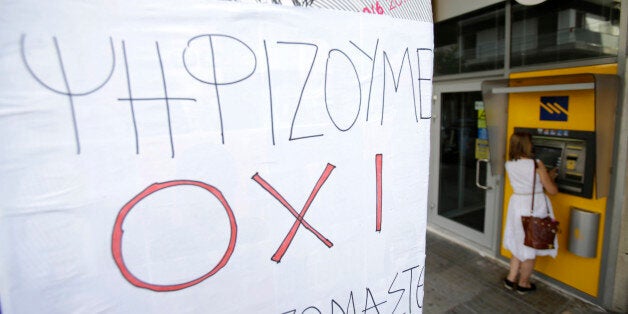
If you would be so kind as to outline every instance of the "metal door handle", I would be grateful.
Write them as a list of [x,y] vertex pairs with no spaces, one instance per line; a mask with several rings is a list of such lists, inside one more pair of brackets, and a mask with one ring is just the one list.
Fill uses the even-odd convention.
[[492,189],[492,187],[488,186],[481,185],[479,181],[480,175],[480,164],[481,162],[485,162],[487,165],[488,168],[489,159],[478,159],[476,162],[476,186],[482,189],[487,190]]

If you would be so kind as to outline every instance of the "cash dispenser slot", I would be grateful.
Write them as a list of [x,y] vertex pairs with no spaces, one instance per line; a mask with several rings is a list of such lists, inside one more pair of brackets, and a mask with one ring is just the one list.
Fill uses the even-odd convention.
[[527,132],[532,134],[532,140],[534,148],[535,158],[541,160],[549,170],[558,168],[558,174],[556,181],[559,191],[568,194],[576,195],[587,198],[592,198],[593,194],[593,185],[595,158],[595,132],[572,130],[564,130],[529,128],[515,128],[515,132]]

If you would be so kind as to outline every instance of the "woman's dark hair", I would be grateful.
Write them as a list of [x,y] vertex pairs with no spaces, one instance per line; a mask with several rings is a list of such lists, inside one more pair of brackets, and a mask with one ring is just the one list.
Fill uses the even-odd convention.
[[516,132],[511,135],[510,139],[509,158],[511,160],[517,160],[521,158],[533,158],[533,147],[530,134],[526,132]]

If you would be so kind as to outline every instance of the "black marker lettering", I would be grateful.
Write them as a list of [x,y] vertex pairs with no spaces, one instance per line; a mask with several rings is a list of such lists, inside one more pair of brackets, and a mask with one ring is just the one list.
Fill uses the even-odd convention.
[[417,303],[418,308],[422,309],[423,305],[423,302],[419,303],[419,300],[423,300],[423,296],[419,296],[419,292],[424,290],[419,288],[425,287],[424,286],[424,273],[425,267],[421,267],[421,269],[419,277],[416,288],[415,295],[416,305]]
[[129,66],[127,58],[126,47],[125,41],[122,41],[122,45],[124,61],[125,71],[127,82],[127,86],[128,96],[133,125],[134,130],[135,142],[136,154],[139,154],[139,140],[137,124],[135,113],[134,105],[134,101],[132,93],[130,75]]
[[314,44],[310,43],[290,42],[276,42],[279,44],[303,45],[311,46],[315,48],[314,56],[313,56],[308,73],[302,87],[299,98],[293,117],[291,125],[289,140],[291,141],[294,140],[302,139],[306,138],[323,136],[323,134],[317,134],[298,137],[293,137],[294,126],[298,111],[301,104],[303,94],[308,81],[312,71],[317,55],[318,50],[318,46]]
[[[420,59],[421,61],[420,52],[429,52],[433,61],[433,50],[426,48],[418,48],[417,51],[418,77],[419,76],[418,80],[419,85],[420,115],[420,119],[431,119],[431,110],[429,116],[423,116],[423,97],[422,86],[423,82],[430,82],[431,85],[432,77],[432,69],[426,69],[430,73],[424,77],[421,70],[421,66]],[[431,108],[431,99],[428,99],[426,106],[429,108]]]
[[391,291],[392,288],[395,282],[398,275],[398,273],[396,273],[392,283],[391,284],[388,290],[388,294],[391,294],[400,292],[399,298],[396,304],[394,309],[393,309],[392,313],[394,313],[398,306],[405,292],[405,289],[399,289]]
[[268,83],[269,97],[270,111],[271,133],[273,147],[275,144],[274,121],[273,110],[273,109],[272,86],[271,81],[270,67],[266,42],[266,40],[263,41],[264,47],[265,55],[268,74]]
[[[236,38],[231,36],[218,34],[210,34],[206,35],[201,35],[194,37],[188,41],[187,47],[183,50],[183,63],[186,70],[193,78],[203,83],[214,86],[216,95],[220,126],[222,144],[225,144],[224,127],[220,96],[218,86],[221,85],[228,85],[240,82],[250,77],[255,72],[257,64],[256,56],[254,52],[247,44]],[[219,82],[217,72],[219,68],[216,63],[216,59],[215,50],[216,46],[215,39],[220,39],[234,41],[241,45],[249,51],[253,60],[253,66],[250,72],[230,81]],[[193,73],[191,69],[188,66],[188,61],[186,60],[186,56],[190,48],[190,45],[197,40],[208,40],[211,57],[211,63],[209,66],[211,70],[211,77],[207,78],[203,77],[208,73]],[[233,69],[229,68],[227,73],[232,73]]]
[[384,58],[383,63],[384,68],[383,73],[384,78],[383,83],[382,106],[382,112],[380,125],[383,125],[384,115],[385,100],[386,88],[386,63],[387,63],[392,75],[395,91],[397,93],[400,80],[401,73],[404,65],[403,61],[407,58],[410,72],[413,97],[414,108],[415,114],[415,119],[418,123],[418,116],[417,112],[416,105],[413,74],[409,54],[409,50],[407,47],[404,53],[396,80],[395,81],[394,71],[391,64],[387,54],[384,50],[383,54]]
[[[21,57],[24,64],[31,76],[41,85],[47,89],[57,94],[68,96],[74,133],[77,154],[81,154],[81,149],[78,125],[75,108],[74,98],[77,96],[84,96],[93,93],[103,87],[111,78],[116,64],[115,54],[113,44],[113,40],[109,37],[112,58],[110,70],[104,79],[93,88],[89,90],[81,92],[77,92],[72,90],[70,82],[71,81],[67,74],[60,48],[56,37],[53,37],[53,41],[55,48],[64,84],[63,90],[52,87],[44,82],[41,78],[38,77],[30,66],[27,59],[26,54],[25,41],[26,35],[23,34],[20,41]],[[91,73],[89,77],[92,77]]]
[[135,112],[134,111],[134,102],[141,101],[164,101],[166,109],[166,116],[168,127],[169,138],[171,154],[171,158],[175,158],[175,151],[172,126],[172,119],[170,109],[170,105],[171,101],[197,101],[193,98],[169,97],[165,71],[161,54],[158,42],[155,42],[155,46],[157,58],[159,65],[162,83],[163,93],[163,97],[133,97],[131,80],[130,79],[129,66],[127,58],[127,53],[126,44],[123,40],[122,44],[123,46],[123,53],[124,57],[128,92],[129,98],[118,98],[119,101],[129,101],[131,106],[133,123],[134,123],[136,139],[136,153],[139,153],[139,133],[137,128]]
[[419,267],[418,265],[413,267],[412,267],[401,272],[403,272],[404,273],[409,271],[410,273],[409,287],[410,287],[408,297],[409,308],[409,312],[412,313],[412,296],[412,289],[413,275],[413,270]]
[[[324,96],[327,113],[330,119],[336,128],[341,131],[347,131],[353,127],[357,120],[360,112],[361,106],[361,86],[360,79],[354,64],[347,54],[340,50],[336,49],[329,50],[328,57],[326,62],[325,75]],[[336,52],[342,54],[349,62],[354,71],[357,83],[358,91],[358,100],[357,111],[353,120],[347,128],[343,128],[339,126],[334,119],[329,109],[329,104],[327,91],[328,77],[329,69],[329,65],[332,54],[332,52]],[[345,103],[340,105],[345,106]],[[344,91],[345,93],[348,91]]]
[[302,311],[302,314],[306,313],[306,311],[311,310],[315,310],[317,313],[322,314],[320,310],[314,306],[311,306],[307,308]]
[[331,301],[331,314],[335,313],[335,309],[339,309],[344,314],[349,314],[350,312],[349,313],[350,305],[353,311],[352,313],[355,314],[356,312],[354,299],[352,290],[350,293],[349,300],[347,304],[346,311],[333,299]]
[[372,57],[370,56],[354,43],[350,41],[350,43],[363,53],[364,55],[372,61],[371,78],[369,87],[369,91],[367,103],[366,116],[366,121],[368,121],[369,114],[370,110],[370,102],[373,83],[374,77],[374,73],[376,57],[378,48],[379,40],[378,38],[375,46],[375,50]]
[[157,54],[159,62],[162,78],[164,95],[167,115],[169,135],[170,140],[171,152],[171,157],[174,158],[175,154],[174,148],[174,144],[172,132],[172,125],[171,120],[170,105],[168,97],[167,86],[165,78],[165,74],[161,54],[158,42],[155,42]]
[[[378,312],[376,313],[380,313],[378,306],[382,304],[388,302],[386,301],[385,301],[378,303],[377,304],[369,288],[367,286],[366,290],[365,303],[365,307],[363,311],[361,312],[365,313],[370,310],[373,309],[374,309]],[[368,308],[369,299],[369,297],[373,304],[373,306],[369,307]]]

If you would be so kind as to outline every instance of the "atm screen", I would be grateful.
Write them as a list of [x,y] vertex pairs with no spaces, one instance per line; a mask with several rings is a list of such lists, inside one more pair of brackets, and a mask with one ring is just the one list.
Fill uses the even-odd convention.
[[535,158],[539,159],[550,169],[555,167],[559,165],[562,152],[562,148],[546,146],[534,146],[535,154]]
[[595,132],[575,130],[557,130],[533,128],[525,128],[515,127],[515,132],[525,132],[530,133],[532,137],[533,151],[535,158],[543,162],[548,170],[557,169],[557,176],[555,181],[560,192],[589,198],[593,198],[593,189],[595,162]]

